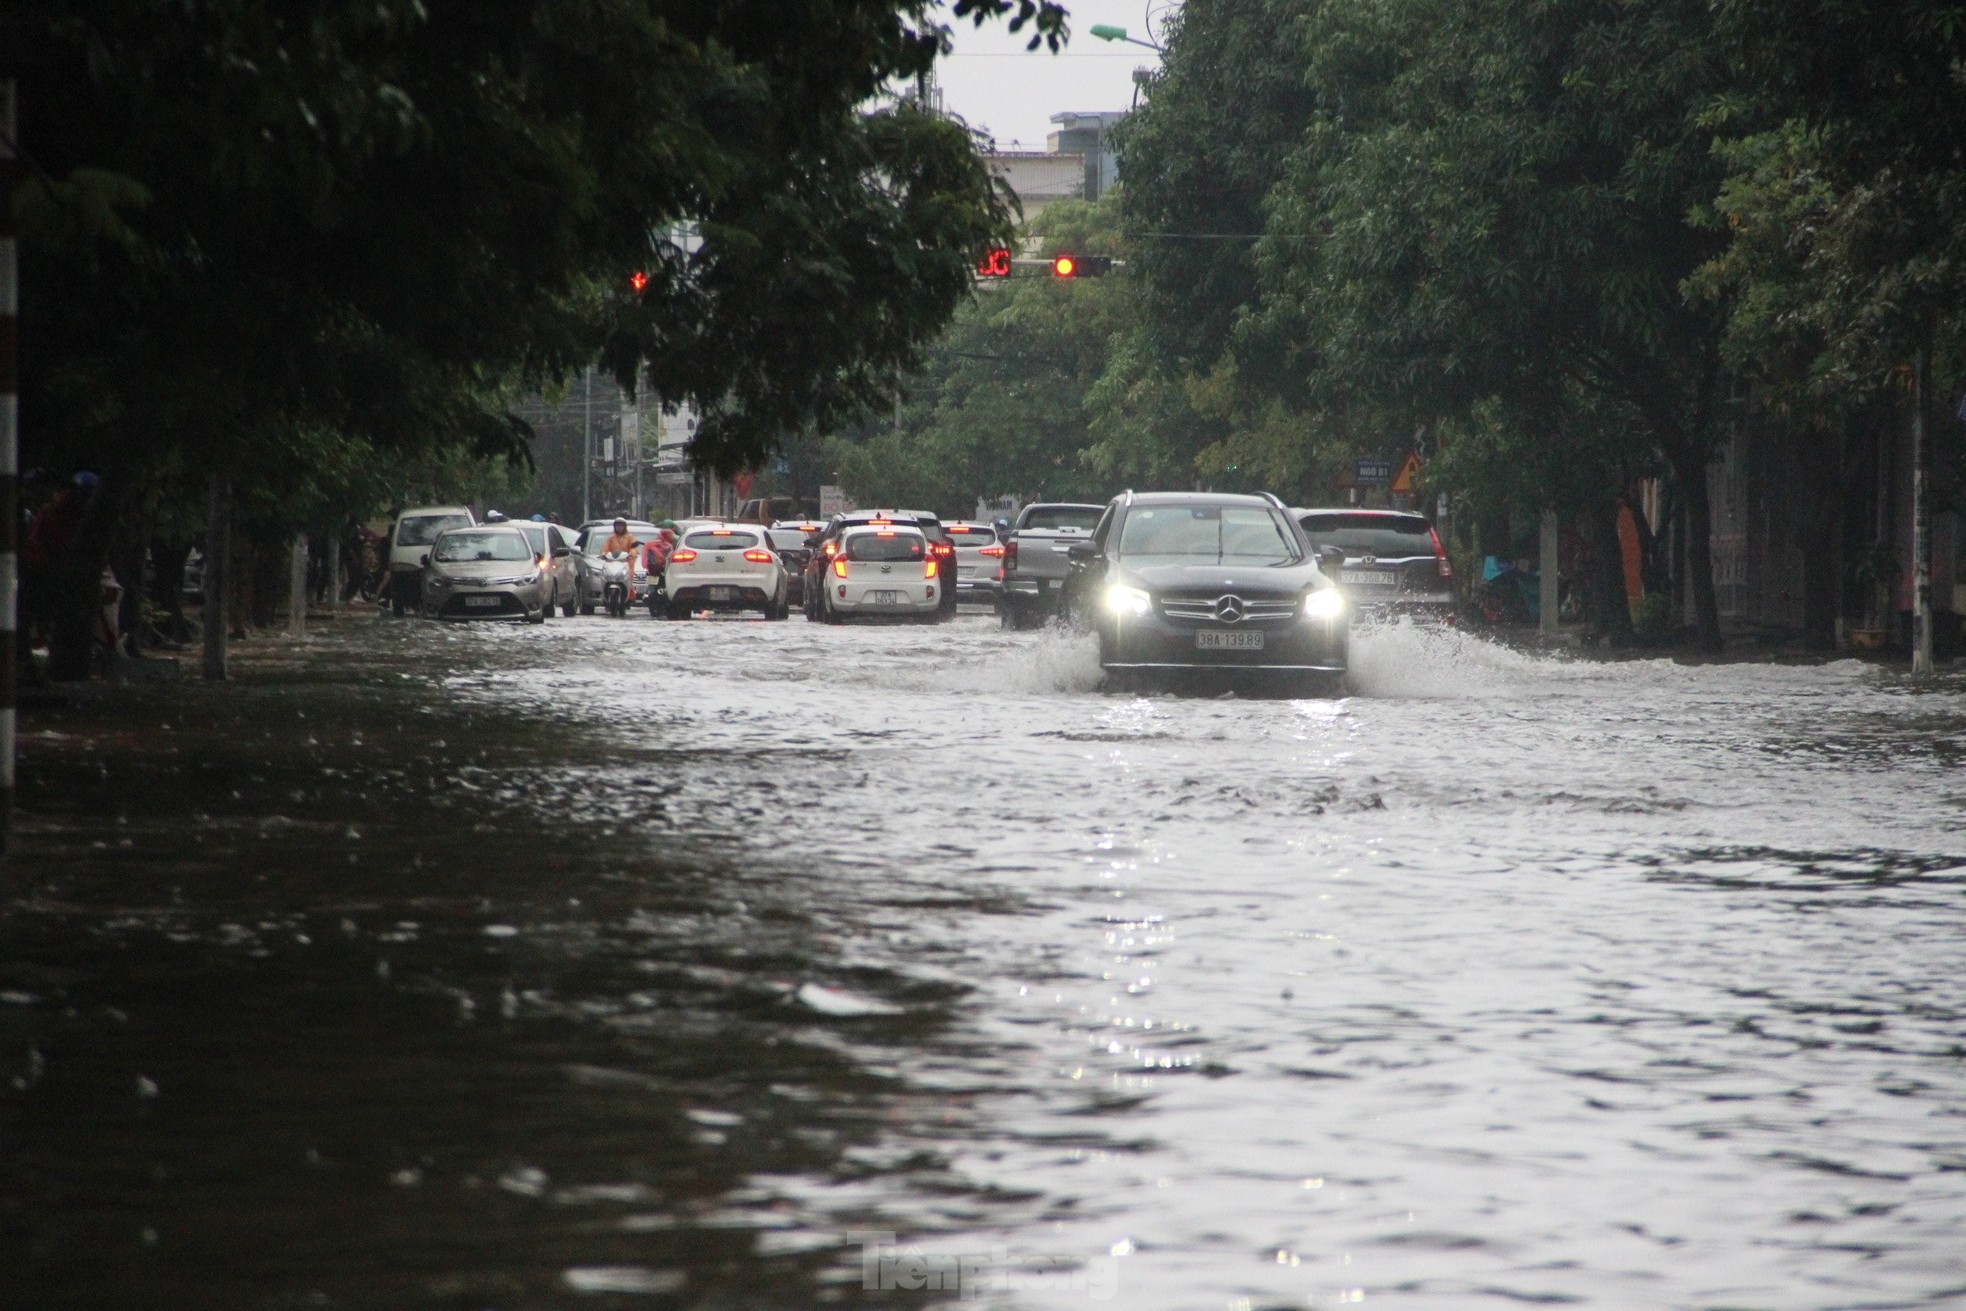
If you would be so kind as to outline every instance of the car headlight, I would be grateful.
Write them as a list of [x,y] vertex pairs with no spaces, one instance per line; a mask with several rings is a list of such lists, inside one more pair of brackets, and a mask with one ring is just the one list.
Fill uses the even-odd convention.
[[1104,594],[1104,603],[1107,611],[1120,616],[1144,616],[1150,613],[1152,608],[1152,599],[1149,593],[1141,589],[1123,584],[1113,584],[1107,588]]
[[539,573],[535,572],[530,574],[495,579],[489,584],[495,586],[506,585],[524,585],[536,582],[540,577]]
[[1312,592],[1307,598],[1305,604],[1305,613],[1309,618],[1323,620],[1336,620],[1344,614],[1346,608],[1344,598],[1336,589],[1326,588]]

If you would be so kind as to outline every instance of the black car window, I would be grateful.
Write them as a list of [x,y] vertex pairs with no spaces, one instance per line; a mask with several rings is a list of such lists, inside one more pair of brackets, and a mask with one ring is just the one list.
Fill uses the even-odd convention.
[[522,561],[531,559],[527,541],[520,533],[510,530],[456,531],[445,534],[438,542],[433,553],[433,560],[442,563],[453,563],[483,561]]
[[1337,546],[1354,555],[1368,554],[1383,558],[1432,557],[1435,553],[1429,522],[1420,517],[1331,513],[1305,515],[1299,520],[1313,546]]
[[1149,557],[1258,564],[1289,563],[1302,558],[1294,536],[1276,514],[1262,507],[1176,505],[1133,506],[1129,511],[1121,528],[1120,555],[1127,558]]
[[1089,506],[1059,505],[1032,508],[1022,524],[1022,528],[1040,530],[1054,530],[1064,528],[1090,530],[1096,525],[1103,511],[1103,507]]
[[916,533],[892,533],[883,531],[856,534],[846,540],[846,558],[858,562],[891,562],[921,560],[924,553],[924,539]]
[[470,526],[471,517],[463,514],[424,514],[403,517],[399,522],[395,539],[398,546],[422,546],[434,542],[439,534],[451,528]]

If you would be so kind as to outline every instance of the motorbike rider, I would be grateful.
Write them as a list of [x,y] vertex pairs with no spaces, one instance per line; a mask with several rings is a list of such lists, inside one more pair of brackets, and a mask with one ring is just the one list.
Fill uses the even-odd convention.
[[602,555],[617,553],[632,554],[641,543],[628,531],[627,520],[618,517],[614,520],[612,535],[606,539],[602,547]]

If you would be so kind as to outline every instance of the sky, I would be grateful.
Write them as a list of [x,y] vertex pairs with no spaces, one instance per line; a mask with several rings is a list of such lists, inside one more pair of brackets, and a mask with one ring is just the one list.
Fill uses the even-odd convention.
[[937,62],[937,74],[945,108],[995,136],[997,149],[1043,149],[1052,114],[1065,111],[1125,110],[1133,101],[1132,71],[1136,66],[1158,67],[1157,52],[1137,45],[1099,40],[1089,33],[1094,23],[1125,27],[1131,37],[1155,40],[1148,27],[1150,10],[1156,31],[1162,15],[1177,7],[1171,0],[1067,0],[1073,36],[1061,54],[1023,50],[1029,32],[1013,37],[1002,19],[977,30],[966,21],[954,27],[954,53]]

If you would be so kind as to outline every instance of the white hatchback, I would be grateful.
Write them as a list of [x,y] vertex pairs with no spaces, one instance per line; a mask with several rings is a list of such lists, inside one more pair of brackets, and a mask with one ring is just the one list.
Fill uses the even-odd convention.
[[957,569],[955,581],[959,600],[993,600],[1000,585],[1004,550],[993,525],[977,522],[951,522],[943,526],[955,548]]
[[821,575],[824,583],[819,615],[825,622],[838,623],[849,616],[890,615],[933,619],[939,611],[939,588],[947,581],[938,577],[939,567],[921,530],[897,524],[890,526],[867,525],[848,528],[840,535],[838,548]]
[[757,610],[773,621],[788,618],[788,580],[781,560],[766,539],[766,530],[756,525],[731,525],[686,527],[670,556],[664,575],[668,619],[683,619],[700,610],[734,611]]

